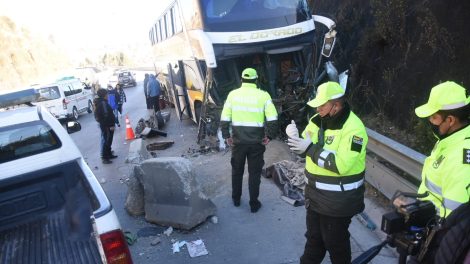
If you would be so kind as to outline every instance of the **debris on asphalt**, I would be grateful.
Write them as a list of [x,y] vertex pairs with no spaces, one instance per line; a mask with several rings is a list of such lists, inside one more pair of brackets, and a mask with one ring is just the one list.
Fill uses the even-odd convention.
[[174,254],[175,253],[180,252],[180,250],[186,243],[186,241],[182,241],[180,242],[176,241],[176,242],[172,244],[172,249]]
[[291,205],[296,206],[296,207],[301,205],[299,201],[283,195],[282,194],[281,199]]
[[377,226],[376,225],[365,212],[362,212],[358,214],[357,213],[356,217],[364,226],[373,231],[374,230],[375,230]]
[[158,237],[156,237],[153,241],[152,239],[151,245],[154,246],[155,246],[161,243],[161,239]]
[[163,232],[163,234],[168,235],[166,236],[170,236],[171,235],[173,231],[173,227],[170,226],[170,227]]
[[303,194],[303,190],[305,187],[305,180],[304,167],[305,165],[299,162],[295,162],[286,160],[281,160],[283,161],[273,163],[272,165],[264,169],[262,175],[266,178],[272,178],[276,185],[282,190],[283,196],[290,199],[280,198],[294,206],[300,206],[305,204],[305,199]]
[[161,141],[152,143],[147,145],[146,147],[147,151],[151,152],[152,151],[158,150],[162,150],[166,149],[170,147],[174,144],[174,141],[170,140],[166,141]]
[[190,257],[196,257],[206,255],[208,254],[208,251],[207,251],[203,241],[200,239],[197,240],[185,243],[188,250]]
[[105,178],[101,178],[100,181],[101,184],[105,184],[106,183],[106,179]]
[[137,236],[131,232],[130,231],[126,231],[125,230],[124,235],[126,239],[127,244],[130,246],[134,244],[137,240]]
[[151,225],[153,226],[144,227],[138,230],[137,232],[137,236],[140,237],[155,237],[161,235],[165,228],[163,226]]
[[211,219],[210,219],[213,224],[217,224],[218,222],[218,217],[216,216],[212,216]]

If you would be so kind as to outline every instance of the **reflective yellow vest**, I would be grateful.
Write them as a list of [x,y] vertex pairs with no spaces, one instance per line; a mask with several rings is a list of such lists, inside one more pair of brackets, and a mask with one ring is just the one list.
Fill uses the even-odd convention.
[[[337,177],[356,175],[365,170],[366,148],[368,137],[364,126],[361,120],[351,111],[348,118],[341,129],[332,130],[328,128],[324,133],[324,147],[319,160],[313,162],[312,157],[306,157],[306,169],[308,173],[316,175]],[[311,135],[311,139],[314,144],[318,142],[318,137],[319,127],[312,122],[310,122],[301,135],[306,138],[307,131]],[[334,158],[333,162],[337,169],[337,171],[329,169],[327,163],[322,162],[321,156],[326,162],[326,158],[330,153]]]
[[468,126],[437,142],[434,147],[430,156],[426,158],[423,168],[422,175],[422,181],[418,191],[421,194],[427,191],[431,194],[422,200],[431,200],[436,207],[436,209],[441,217],[446,217],[459,206],[469,200],[470,192],[470,124]]
[[266,122],[277,121],[277,112],[269,94],[265,91],[258,89],[256,84],[246,83],[242,83],[241,87],[230,92],[224,105],[221,117],[221,122],[231,122],[234,143],[260,143],[265,135],[264,127]]

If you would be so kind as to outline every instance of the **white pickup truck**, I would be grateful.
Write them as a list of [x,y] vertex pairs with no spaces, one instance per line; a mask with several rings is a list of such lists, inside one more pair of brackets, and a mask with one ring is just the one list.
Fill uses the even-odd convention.
[[[67,122],[66,129],[44,108],[33,106],[29,102],[35,99],[37,95],[34,89],[0,95],[0,263],[132,263],[131,256],[116,214],[106,195],[78,149],[68,134],[80,130],[80,124],[76,121]],[[30,106],[20,107],[11,106],[28,102]]]

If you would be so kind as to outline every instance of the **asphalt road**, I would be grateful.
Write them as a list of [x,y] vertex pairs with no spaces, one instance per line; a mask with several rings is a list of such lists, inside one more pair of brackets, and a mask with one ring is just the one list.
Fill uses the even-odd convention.
[[[243,190],[242,204],[239,208],[233,207],[230,196],[230,153],[216,152],[205,154],[189,154],[198,147],[195,143],[197,128],[191,121],[178,121],[173,111],[170,121],[167,125],[168,139],[174,140],[175,144],[169,149],[157,152],[157,156],[186,156],[192,161],[196,175],[201,187],[217,206],[217,223],[207,221],[190,231],[175,230],[168,236],[161,234],[167,228],[146,222],[144,217],[133,217],[128,215],[124,208],[127,191],[126,180],[130,174],[131,166],[125,162],[130,142],[125,140],[126,131],[124,118],[121,119],[121,127],[116,129],[113,144],[113,148],[118,158],[108,165],[102,165],[99,155],[100,133],[98,126],[92,114],[83,114],[79,118],[83,130],[71,135],[114,206],[123,229],[139,236],[137,242],[130,247],[134,263],[189,263],[278,264],[297,263],[303,251],[305,240],[303,235],[305,231],[305,209],[301,207],[293,207],[280,199],[281,192],[271,180],[262,178],[260,197],[263,206],[256,215],[249,212],[246,175]],[[379,232],[369,230],[354,217],[350,229],[353,258],[380,242]],[[127,99],[124,109],[133,127],[141,117],[145,117],[146,113],[141,73],[137,74],[138,87],[125,88]],[[179,253],[172,253],[172,243],[176,241],[193,241],[201,238],[210,254],[195,258],[190,257],[185,246]],[[280,160],[293,158],[285,145],[282,141],[272,141],[268,147],[265,156],[266,166]],[[380,255],[370,263],[397,263],[395,254],[390,249],[383,249]],[[380,216],[382,210],[378,204],[368,198],[366,207],[373,215]],[[161,242],[155,246],[150,244],[158,238]],[[330,263],[328,258],[323,263]]]

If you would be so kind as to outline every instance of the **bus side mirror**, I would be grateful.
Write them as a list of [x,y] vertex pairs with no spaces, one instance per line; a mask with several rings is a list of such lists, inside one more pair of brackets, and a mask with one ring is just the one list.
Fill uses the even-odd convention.
[[324,40],[321,52],[322,55],[326,57],[330,57],[334,47],[336,39],[336,33],[338,33],[334,30],[331,30],[325,34]]

